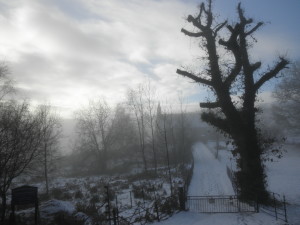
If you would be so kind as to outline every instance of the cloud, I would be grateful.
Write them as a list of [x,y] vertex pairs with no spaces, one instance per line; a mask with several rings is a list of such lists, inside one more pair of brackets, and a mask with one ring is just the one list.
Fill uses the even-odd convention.
[[[161,96],[176,101],[179,93],[191,97],[190,102],[201,100],[202,89],[176,74],[176,69],[181,66],[187,66],[192,69],[199,70],[199,60],[193,60],[194,56],[201,57],[205,53],[199,48],[196,41],[183,35],[179,30],[183,27],[190,27],[184,19],[187,15],[196,11],[196,3],[176,0],[130,0],[126,1],[118,0],[103,1],[83,0],[74,0],[71,6],[68,0],[43,0],[39,1],[31,0],[24,1],[16,0],[0,3],[0,41],[2,58],[10,62],[13,77],[22,96],[27,96],[35,102],[49,101],[58,108],[66,115],[71,116],[73,111],[87,103],[89,99],[99,96],[103,96],[113,104],[124,100],[127,89],[147,80],[151,81]],[[261,49],[271,49],[270,39]],[[278,41],[273,42],[278,45]],[[283,47],[284,42],[280,42]]]

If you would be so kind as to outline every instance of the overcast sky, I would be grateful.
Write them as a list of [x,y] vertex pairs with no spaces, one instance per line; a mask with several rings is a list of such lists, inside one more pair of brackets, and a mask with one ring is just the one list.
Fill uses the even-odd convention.
[[[161,97],[173,100],[177,99],[178,93],[182,93],[190,103],[197,105],[199,101],[205,99],[207,95],[203,89],[187,80],[178,76],[175,72],[177,68],[193,64],[193,58],[203,55],[194,40],[183,35],[180,31],[181,27],[190,28],[184,19],[189,14],[195,15],[200,1],[166,0],[0,0],[0,59],[7,62],[19,92],[23,98],[29,98],[35,104],[48,102],[57,107],[64,117],[71,117],[74,111],[87,103],[89,99],[102,96],[112,103],[124,101],[127,89],[147,80],[150,80]],[[257,32],[257,47],[253,49],[253,57],[270,64],[280,54],[287,55],[291,60],[300,59],[300,12],[300,0],[243,0],[242,4],[246,11],[246,15],[253,17],[257,21],[263,21],[267,22],[265,26]],[[215,9],[219,15],[219,20],[228,17],[231,22],[236,16],[236,0],[215,0]]]

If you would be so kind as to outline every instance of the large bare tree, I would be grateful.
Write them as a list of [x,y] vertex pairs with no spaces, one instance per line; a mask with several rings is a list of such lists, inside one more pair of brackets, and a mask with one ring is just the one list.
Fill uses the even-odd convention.
[[[237,9],[238,17],[237,21],[230,24],[226,21],[219,23],[215,22],[215,17],[212,11],[212,0],[208,0],[207,4],[202,3],[199,8],[199,13],[195,16],[189,15],[187,21],[192,24],[195,29],[192,32],[185,29],[180,30],[187,36],[201,39],[201,45],[206,52],[207,56],[207,68],[198,73],[185,69],[178,69],[177,73],[209,88],[214,94],[216,100],[203,103],[199,106],[210,110],[202,113],[202,119],[208,123],[214,126],[232,138],[234,145],[239,156],[238,163],[240,170],[236,174],[240,189],[240,197],[248,199],[255,199],[257,194],[260,202],[265,202],[269,199],[266,190],[266,185],[264,167],[261,160],[261,155],[264,150],[263,147],[262,139],[256,125],[256,118],[257,108],[255,104],[258,91],[264,84],[278,75],[278,73],[286,67],[289,62],[283,57],[279,57],[278,61],[265,72],[259,71],[262,66],[262,62],[252,62],[249,53],[249,49],[252,43],[249,39],[263,24],[262,22],[254,23],[253,19],[247,18],[239,3]],[[240,100],[237,104],[232,95],[232,91],[237,85]],[[220,51],[227,51],[226,55],[231,55],[233,59],[227,61],[227,57],[220,58]],[[255,191],[255,195],[251,194]]]
[[0,193],[2,204],[1,221],[4,221],[6,208],[6,194],[13,180],[24,172],[24,171],[32,162],[38,154],[39,147],[41,142],[41,125],[37,116],[30,112],[28,103],[17,104],[16,102],[8,102],[0,104]]

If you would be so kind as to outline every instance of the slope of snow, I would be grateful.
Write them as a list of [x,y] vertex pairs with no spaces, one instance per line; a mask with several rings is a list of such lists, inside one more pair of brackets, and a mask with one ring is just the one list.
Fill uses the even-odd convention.
[[299,145],[285,145],[284,148],[289,150],[285,153],[284,152],[283,158],[275,160],[277,162],[269,162],[266,164],[266,168],[268,176],[268,189],[273,192],[281,194],[285,194],[287,201],[292,204],[296,204],[300,206],[300,152]]

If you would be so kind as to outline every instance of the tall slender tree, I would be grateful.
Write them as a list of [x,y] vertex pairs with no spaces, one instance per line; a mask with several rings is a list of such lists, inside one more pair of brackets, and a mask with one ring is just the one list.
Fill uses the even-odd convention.
[[145,108],[144,93],[144,89],[142,85],[139,85],[137,89],[136,90],[132,89],[129,89],[127,95],[128,104],[132,109],[134,113],[138,129],[139,136],[140,150],[141,153],[144,166],[144,170],[147,171],[148,167],[147,162],[145,140],[146,136],[145,121]]
[[40,149],[41,147],[40,156],[40,161],[43,166],[44,170],[44,174],[46,190],[46,194],[49,195],[49,172],[53,166],[54,162],[56,161],[58,156],[59,140],[61,136],[61,124],[59,119],[57,115],[51,111],[51,105],[42,105],[38,107],[37,117],[40,121],[41,127],[41,142]]
[[[256,193],[260,202],[264,202],[268,201],[268,194],[266,190],[266,184],[264,168],[261,160],[261,156],[263,151],[263,140],[256,125],[256,118],[257,108],[255,104],[258,91],[265,83],[274,78],[289,64],[288,60],[283,57],[279,57],[278,62],[274,65],[264,72],[258,72],[262,64],[261,62],[251,62],[249,53],[249,49],[251,45],[249,39],[263,24],[262,22],[254,23],[253,19],[246,17],[240,3],[237,5],[238,20],[230,24],[226,21],[219,23],[215,22],[215,17],[212,11],[212,0],[208,0],[206,4],[202,2],[199,8],[199,13],[195,16],[189,15],[187,21],[192,24],[196,29],[192,32],[185,29],[180,30],[187,36],[201,39],[201,45],[206,52],[207,56],[207,69],[199,73],[184,69],[178,69],[177,73],[209,88],[214,93],[215,101],[200,103],[200,107],[210,110],[202,113],[201,119],[214,126],[232,138],[233,142],[236,147],[236,151],[239,155],[238,162],[240,169],[236,174],[240,189],[240,198],[253,199],[257,197],[251,193]],[[239,105],[233,99],[232,92],[236,86],[239,86],[238,92],[240,99]],[[220,58],[220,50],[227,51],[227,55],[232,55],[234,59],[226,62],[227,58]]]

